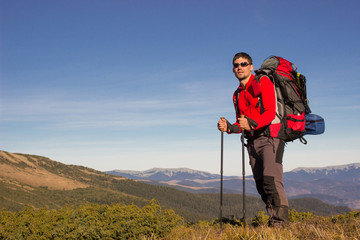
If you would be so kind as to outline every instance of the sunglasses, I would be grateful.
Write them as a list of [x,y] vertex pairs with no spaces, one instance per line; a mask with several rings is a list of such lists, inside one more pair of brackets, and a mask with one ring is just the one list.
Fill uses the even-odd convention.
[[249,66],[247,65],[251,65],[250,64],[246,62],[242,62],[240,63],[233,63],[234,68],[238,68],[239,66],[244,67]]

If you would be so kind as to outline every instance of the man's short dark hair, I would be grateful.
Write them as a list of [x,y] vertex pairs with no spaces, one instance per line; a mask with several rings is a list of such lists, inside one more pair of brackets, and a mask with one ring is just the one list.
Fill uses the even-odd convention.
[[233,59],[233,63],[234,63],[236,59],[241,58],[247,59],[250,65],[252,65],[252,59],[249,54],[248,54],[244,52],[238,52],[240,53],[236,53]]

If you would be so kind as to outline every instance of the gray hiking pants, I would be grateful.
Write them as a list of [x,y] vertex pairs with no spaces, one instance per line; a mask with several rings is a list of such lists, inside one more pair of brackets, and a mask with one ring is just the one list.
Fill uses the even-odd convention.
[[261,136],[254,139],[249,139],[247,142],[247,146],[252,170],[257,189],[263,201],[266,205],[266,209],[272,220],[288,221],[288,202],[283,184],[283,170],[282,161],[285,143],[280,139],[263,136]]

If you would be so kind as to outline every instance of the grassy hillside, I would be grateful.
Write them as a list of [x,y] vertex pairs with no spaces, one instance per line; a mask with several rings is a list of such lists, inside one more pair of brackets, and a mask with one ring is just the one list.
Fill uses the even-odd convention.
[[[47,207],[51,209],[58,209],[66,205],[80,205],[87,202],[101,204],[123,203],[128,204],[132,203],[141,207],[149,203],[152,199],[156,199],[163,207],[172,209],[178,214],[184,217],[186,221],[196,222],[200,220],[211,220],[217,218],[219,213],[219,194],[194,194],[167,187],[151,185],[108,174],[88,168],[80,166],[66,165],[44,157],[24,154],[16,154],[0,151],[0,197],[0,207],[13,211],[18,211],[29,205],[39,208]],[[290,200],[291,207],[303,211],[311,210],[314,214],[327,215],[348,212],[348,208],[329,205],[317,200],[312,199],[300,200]],[[233,215],[240,218],[242,210],[242,195],[226,194],[224,198],[223,216]],[[254,217],[258,211],[264,211],[264,206],[259,198],[248,196],[247,201],[247,217]]]
[[184,222],[182,217],[171,210],[162,208],[156,201],[153,201],[141,208],[134,205],[114,204],[110,205],[86,204],[75,207],[67,206],[57,210],[41,209],[35,209],[31,207],[27,207],[23,210],[16,213],[4,210],[0,211],[0,239],[130,239],[172,239],[247,239],[312,239],[358,239],[360,228],[360,212],[352,212],[346,214],[329,217],[323,217],[308,213],[299,213],[294,210],[290,211],[289,223],[281,227],[268,227],[268,218],[262,211],[254,218],[248,220],[246,227],[239,221],[235,220],[230,223],[225,223],[221,225],[216,221],[202,221],[196,224],[188,224]]

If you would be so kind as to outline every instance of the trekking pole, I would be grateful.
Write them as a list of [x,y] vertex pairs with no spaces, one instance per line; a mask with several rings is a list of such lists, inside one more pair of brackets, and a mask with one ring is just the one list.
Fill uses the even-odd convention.
[[[222,216],[223,198],[223,135],[224,135],[222,130],[221,133],[221,160],[220,173],[221,177],[220,182],[220,217],[220,229],[222,232]],[[224,119],[224,117],[219,118],[222,119]]]
[[[245,190],[245,147],[244,138],[245,136],[244,129],[242,129],[241,139],[242,145],[242,166],[243,184],[243,212],[244,228],[246,227],[246,206],[245,199],[246,201]],[[242,115],[239,117],[243,118],[246,116]]]

